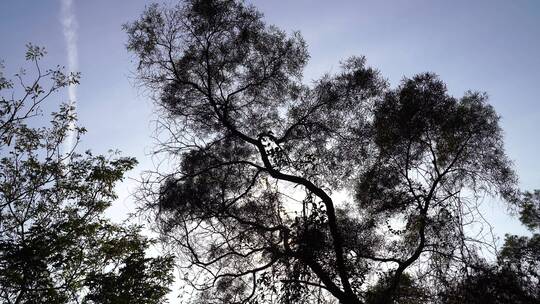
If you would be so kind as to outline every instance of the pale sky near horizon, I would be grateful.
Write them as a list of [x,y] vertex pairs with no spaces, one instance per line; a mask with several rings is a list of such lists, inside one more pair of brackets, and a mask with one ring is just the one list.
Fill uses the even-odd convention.
[[[378,68],[394,87],[403,77],[430,70],[441,76],[454,96],[461,96],[467,89],[487,91],[497,112],[501,115],[508,155],[514,162],[523,190],[540,189],[540,172],[538,130],[540,115],[540,1],[474,1],[414,0],[404,1],[356,0],[319,1],[299,0],[249,1],[265,14],[265,20],[289,32],[296,30],[302,32],[312,57],[306,69],[305,79],[308,83],[326,72],[339,71],[339,61],[353,55],[365,55],[369,64]],[[122,24],[136,19],[150,1],[134,0],[73,0],[73,11],[76,23],[78,69],[82,74],[81,84],[77,90],[77,107],[80,123],[89,130],[82,140],[81,149],[91,149],[96,153],[105,153],[109,149],[120,149],[124,155],[136,156],[141,164],[129,174],[135,178],[141,171],[152,167],[148,154],[152,148],[152,104],[141,89],[134,86],[133,75],[135,64],[125,48],[126,36],[121,28]],[[46,47],[49,53],[44,64],[68,66],[68,57],[62,28],[61,1],[1,0],[0,5],[0,58],[5,62],[7,76],[24,63],[25,44],[29,42]],[[499,236],[509,231],[524,232],[516,220],[505,215],[503,204],[492,204],[487,210]],[[122,214],[133,210],[131,199],[126,195],[135,184],[127,182],[120,186],[121,199],[113,207],[113,213]],[[55,96],[52,103],[67,99],[67,93],[63,96]]]

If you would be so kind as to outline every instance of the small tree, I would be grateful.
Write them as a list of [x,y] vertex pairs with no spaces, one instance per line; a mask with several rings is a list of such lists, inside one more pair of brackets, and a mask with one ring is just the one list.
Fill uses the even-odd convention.
[[517,202],[521,222],[531,230],[532,236],[507,235],[504,245],[495,264],[483,262],[472,265],[470,272],[464,273],[462,278],[451,283],[441,296],[441,303],[449,304],[466,303],[491,303],[495,304],[512,303],[540,303],[540,191],[526,192]]
[[483,241],[467,237],[464,227],[475,218],[477,194],[485,192],[514,201],[516,178],[504,151],[499,118],[483,93],[468,92],[461,98],[450,97],[444,84],[435,74],[427,73],[404,79],[397,88],[391,88],[375,69],[368,67],[364,57],[346,58],[339,73],[326,75],[309,86],[302,82],[302,71],[309,57],[305,43],[299,33],[287,34],[273,26],[266,25],[257,9],[235,0],[187,0],[173,7],[149,6],[138,20],[125,26],[129,39],[127,48],[137,56],[140,80],[153,91],[161,110],[159,152],[166,152],[177,164],[171,172],[160,171],[149,175],[143,187],[142,208],[152,214],[155,225],[165,240],[184,260],[185,278],[200,292],[197,300],[207,303],[261,303],[281,301],[285,303],[311,303],[315,301],[349,303],[402,302],[398,296],[407,290],[422,294],[422,299],[435,299],[441,288],[477,257],[476,249]]
[[72,107],[63,104],[58,112],[52,113],[50,127],[31,127],[40,124],[41,115],[40,106],[51,96],[66,86],[78,84],[79,74],[63,74],[61,67],[44,71],[38,63],[45,53],[43,48],[29,45],[26,58],[34,67],[35,77],[28,83],[24,70],[16,75],[18,86],[0,74],[0,187],[0,303],[160,303],[169,290],[172,261],[170,257],[146,258],[144,252],[151,242],[140,234],[139,228],[115,225],[102,214],[115,198],[114,184],[123,178],[123,174],[136,164],[135,158],[96,156],[87,151],[83,156],[73,150],[63,151],[63,143],[71,133],[77,138],[84,132],[84,128],[74,127],[76,119]]

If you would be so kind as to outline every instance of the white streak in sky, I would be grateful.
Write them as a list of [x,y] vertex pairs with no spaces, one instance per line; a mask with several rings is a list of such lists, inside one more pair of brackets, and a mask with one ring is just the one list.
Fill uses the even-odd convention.
[[[78,72],[78,60],[77,37],[77,27],[78,27],[73,7],[73,0],[61,0],[61,20],[64,38],[65,39],[68,65],[67,68],[69,73],[73,72],[74,73]],[[75,131],[74,132],[75,125],[73,121],[70,126],[65,142],[65,151],[70,151],[73,147],[74,143]],[[76,102],[77,96],[76,85],[70,85],[68,88],[69,105],[73,106],[74,111],[76,111]]]

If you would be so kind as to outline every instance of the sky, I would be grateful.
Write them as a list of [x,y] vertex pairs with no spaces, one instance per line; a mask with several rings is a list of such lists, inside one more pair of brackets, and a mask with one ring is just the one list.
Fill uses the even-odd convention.
[[[247,0],[264,13],[266,21],[288,32],[300,31],[308,44],[311,58],[305,71],[304,81],[311,82],[325,73],[339,71],[339,61],[354,55],[365,55],[369,65],[376,67],[394,87],[402,78],[426,71],[435,72],[445,81],[451,94],[460,96],[469,89],[487,92],[493,105],[502,118],[507,153],[514,163],[523,190],[540,189],[540,144],[538,133],[540,107],[540,1],[533,0],[525,1],[486,0],[481,1],[409,0],[380,1],[352,0],[318,1],[310,0]],[[52,99],[53,106],[75,97],[80,124],[89,130],[82,140],[80,150],[90,149],[96,153],[105,153],[110,149],[122,150],[123,154],[136,157],[141,164],[128,175],[134,179],[144,170],[152,168],[151,152],[153,147],[153,106],[144,89],[137,87],[134,79],[135,61],[125,48],[127,36],[122,30],[122,24],[135,20],[151,1],[133,0],[33,0],[1,0],[0,5],[0,58],[4,61],[7,77],[24,64],[25,44],[29,42],[46,47],[48,54],[44,64],[51,66],[59,64],[82,73],[81,85]],[[485,202],[486,217],[494,224],[497,233],[500,237],[506,232],[525,233],[517,220],[507,215],[503,204]],[[114,218],[135,210],[129,194],[137,184],[128,180],[118,187],[120,198],[109,211]]]

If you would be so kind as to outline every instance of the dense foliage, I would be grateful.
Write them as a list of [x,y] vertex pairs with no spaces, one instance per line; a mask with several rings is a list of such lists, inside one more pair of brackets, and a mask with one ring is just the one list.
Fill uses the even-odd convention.
[[[288,34],[263,22],[262,15],[255,8],[235,0],[187,0],[173,7],[150,5],[139,19],[124,26],[129,37],[128,48],[137,57],[139,80],[153,92],[161,111],[158,152],[164,152],[173,168],[167,172],[161,170],[148,175],[142,188],[141,209],[149,215],[165,241],[183,261],[184,279],[199,293],[191,300],[206,303],[377,303],[468,302],[464,298],[475,294],[450,293],[465,286],[485,286],[483,293],[493,293],[499,286],[482,285],[488,276],[515,287],[514,271],[503,268],[478,270],[483,261],[477,250],[486,245],[485,240],[472,237],[470,225],[479,221],[477,199],[485,193],[515,204],[520,200],[515,174],[505,154],[499,118],[484,93],[470,91],[459,97],[450,96],[445,85],[435,74],[426,73],[406,78],[395,88],[390,87],[377,70],[368,66],[364,57],[354,57],[344,60],[338,73],[325,75],[310,86],[303,82],[302,73],[309,57],[306,44],[299,33]],[[524,240],[508,238],[506,253],[521,248]],[[537,297],[525,290],[524,299]],[[538,223],[526,215],[526,223]]]
[[85,130],[75,125],[76,119],[72,106],[65,104],[52,114],[49,126],[44,126],[41,109],[46,100],[66,86],[78,84],[79,74],[64,74],[61,67],[43,71],[39,63],[45,53],[43,49],[29,44],[26,56],[33,69],[29,76],[22,70],[16,77],[16,83],[0,74],[0,208],[0,303],[161,303],[168,292],[172,279],[172,259],[168,256],[152,258],[145,257],[145,251],[152,242],[142,235],[138,227],[115,225],[103,213],[115,198],[114,185],[123,178],[124,173],[137,163],[134,158],[94,155],[88,152],[81,155],[75,152],[75,147],[68,147],[63,144],[69,136],[79,137]]

